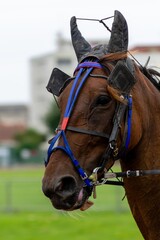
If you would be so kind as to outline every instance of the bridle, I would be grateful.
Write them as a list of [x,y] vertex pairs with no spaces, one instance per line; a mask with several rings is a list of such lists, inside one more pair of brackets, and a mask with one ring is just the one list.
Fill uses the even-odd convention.
[[[129,79],[129,84],[127,80],[126,85],[122,87],[124,91],[121,95],[121,98],[125,99],[125,104],[122,102],[117,102],[116,110],[114,114],[113,121],[113,127],[110,135],[105,133],[79,128],[72,126],[68,126],[68,122],[71,116],[73,108],[81,90],[87,79],[95,68],[102,69],[104,68],[102,64],[100,64],[97,59],[95,62],[85,61],[79,64],[75,71],[77,72],[77,76],[71,79],[74,80],[70,93],[66,107],[62,123],[61,128],[57,130],[57,133],[50,143],[47,154],[47,157],[45,161],[45,166],[47,166],[49,162],[49,158],[54,151],[60,150],[64,152],[70,159],[73,165],[77,171],[79,175],[84,182],[84,186],[89,194],[87,195],[91,195],[93,190],[95,192],[95,186],[105,184],[118,185],[123,186],[123,182],[118,179],[118,181],[107,180],[111,178],[137,177],[141,176],[150,175],[160,174],[160,170],[140,170],[121,172],[109,172],[105,170],[105,166],[108,160],[112,157],[115,161],[126,155],[129,146],[131,135],[131,129],[132,107],[132,97],[130,94],[131,89],[135,83],[134,79]],[[92,135],[100,137],[107,139],[108,143],[107,147],[102,157],[101,165],[95,168],[90,176],[88,176],[84,169],[80,165],[78,161],[74,156],[66,137],[66,131],[70,131],[79,133]],[[115,75],[121,71],[121,64],[117,63],[115,67],[112,71],[108,77],[101,75],[94,75],[94,77],[107,79],[108,83],[112,85],[112,81],[115,80],[115,86],[119,85],[119,79],[124,76],[119,76],[117,80]],[[125,119],[124,123],[124,127],[123,140],[120,148],[117,147],[117,139],[121,128],[121,124],[123,119]],[[127,59],[122,62],[129,71],[134,71],[132,63],[130,59]],[[60,137],[63,138],[64,146],[55,146]],[[133,77],[127,72],[123,70],[124,75],[131,78]],[[99,180],[98,173],[103,171],[103,176]],[[79,79],[83,73],[83,76],[78,86]]]
[[[160,170],[139,170],[116,173],[110,173],[105,170],[106,162],[110,159],[116,160],[126,156],[131,138],[132,101],[132,97],[130,94],[133,87],[136,82],[134,71],[134,65],[132,60],[128,58],[112,63],[114,67],[108,77],[101,75],[93,75],[92,72],[95,68],[107,70],[99,61],[108,53],[124,53],[126,57],[128,46],[128,29],[126,21],[122,14],[115,10],[114,21],[112,27],[110,40],[108,45],[100,45],[94,48],[92,48],[88,42],[84,39],[77,27],[76,18],[72,16],[71,23],[71,33],[73,46],[79,63],[75,71],[76,73],[75,77],[71,78],[66,74],[57,68],[54,68],[47,86],[47,90],[58,97],[68,83],[73,82],[72,87],[70,92],[61,126],[54,138],[51,140],[47,155],[45,162],[45,166],[48,165],[51,154],[55,151],[59,150],[64,152],[68,156],[79,175],[84,182],[84,186],[88,191],[89,194],[91,194],[95,186],[102,184],[106,184],[123,185],[123,182],[108,181],[108,179],[118,177],[135,177],[154,174],[160,174]],[[116,101],[116,107],[113,119],[113,126],[110,134],[108,134],[91,130],[68,125],[69,120],[72,114],[72,111],[75,106],[76,101],[83,86],[89,76],[91,77],[102,78],[108,82],[109,86],[119,90],[120,96],[124,101]],[[66,135],[66,131],[76,132],[83,134],[93,135],[107,139],[107,147],[103,155],[99,166],[95,168],[90,176],[88,176],[84,169],[80,165],[78,161],[75,157],[69,144]],[[119,148],[117,143],[122,121],[124,124],[124,128],[121,146]],[[63,141],[63,146],[56,145],[60,137]],[[104,22],[102,22],[106,19],[97,20],[108,28]],[[100,178],[98,173],[103,173],[102,177]],[[91,20],[96,20],[98,19],[88,19]]]
[[[74,80],[70,93],[66,107],[61,127],[56,135],[52,140],[49,147],[46,161],[45,162],[45,166],[47,166],[50,157],[52,153],[57,150],[60,150],[66,153],[72,162],[77,171],[84,182],[85,186],[89,189],[92,189],[94,185],[98,184],[97,180],[93,180],[93,175],[97,174],[98,171],[102,171],[104,168],[108,159],[112,156],[115,160],[119,158],[119,156],[127,151],[130,140],[131,132],[131,126],[132,104],[132,96],[126,93],[121,96],[127,101],[127,104],[121,103],[120,101],[117,105],[113,120],[113,128],[110,135],[103,133],[79,128],[71,126],[68,126],[68,122],[70,117],[72,113],[73,108],[81,90],[87,79],[91,73],[95,68],[102,69],[103,65],[96,61],[96,62],[85,61],[80,63],[76,69],[77,74]],[[92,177],[89,177],[85,171],[80,165],[77,159],[75,158],[67,140],[65,131],[70,131],[77,132],[83,134],[87,134],[105,138],[108,140],[108,145],[106,150],[103,155],[101,165],[93,171]],[[123,138],[123,141],[120,152],[117,147],[117,139],[121,125],[122,120],[124,117],[126,114],[125,126],[125,130]],[[64,140],[64,146],[54,146],[60,137]],[[80,77],[81,77],[82,73],[84,74],[79,84],[78,83]],[[108,77],[104,76],[104,80]]]

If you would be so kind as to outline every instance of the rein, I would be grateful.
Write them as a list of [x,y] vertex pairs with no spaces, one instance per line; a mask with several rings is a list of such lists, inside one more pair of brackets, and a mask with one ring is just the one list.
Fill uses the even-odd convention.
[[160,174],[160,170],[154,169],[156,170],[135,170],[133,171],[129,170],[125,172],[108,172],[104,173],[104,176],[99,182],[98,178],[98,174],[97,174],[99,169],[97,167],[93,172],[91,176],[89,177],[95,182],[95,186],[97,186],[105,184],[121,186],[125,186],[124,185],[123,181],[112,181],[107,179],[118,178],[122,178],[139,177],[153,175],[155,175]]

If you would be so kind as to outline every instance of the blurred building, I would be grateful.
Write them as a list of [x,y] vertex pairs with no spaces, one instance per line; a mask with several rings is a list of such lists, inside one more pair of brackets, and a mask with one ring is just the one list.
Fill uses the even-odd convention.
[[28,106],[19,104],[17,105],[0,105],[0,144],[11,145],[9,146],[14,145],[14,137],[16,133],[24,131],[27,128],[28,124]]
[[[59,37],[57,44],[57,49],[55,52],[46,54],[45,55],[36,57],[31,59],[30,63],[31,81],[31,93],[30,116],[30,126],[44,133],[48,130],[47,129],[44,122],[44,118],[46,114],[49,110],[51,104],[54,100],[52,95],[47,91],[46,87],[52,71],[55,66],[60,69],[69,75],[72,76],[75,68],[77,64],[77,60],[72,45],[71,41],[62,39],[64,38]],[[103,43],[104,41],[98,41],[90,41],[92,45],[96,45],[100,42]]]
[[[38,130],[46,133],[47,129],[44,123],[44,117],[49,110],[50,104],[54,101],[52,95],[46,90],[46,86],[48,82],[51,72],[54,67],[60,68],[63,71],[72,76],[74,70],[77,64],[77,62],[73,48],[71,42],[63,39],[59,37],[57,44],[57,49],[55,52],[51,53],[31,59],[30,63],[31,73],[31,93],[30,116],[30,125]],[[160,46],[137,46],[137,47],[130,49],[132,53],[139,62],[143,65],[145,64],[149,55],[151,58],[149,64],[151,66],[156,66],[160,67]],[[100,43],[104,43],[104,41],[94,40],[96,41],[89,41],[92,46],[96,45]]]
[[30,125],[38,130],[43,133],[47,131],[47,129],[44,123],[44,118],[47,112],[48,112],[51,105],[51,102],[53,102],[53,96],[47,91],[46,87],[51,74],[53,68],[56,67],[67,73],[68,75],[72,74],[72,72],[76,65],[76,59],[70,41],[64,41],[63,39],[59,39],[57,48],[56,52],[50,53],[42,56],[36,57],[31,59],[30,63],[31,75],[31,93],[30,116]]
[[134,56],[143,67],[146,63],[148,59],[149,56],[150,58],[149,62],[147,66],[155,68],[157,68],[157,71],[159,67],[160,69],[160,45],[156,46],[156,45],[151,46],[153,45],[146,46],[141,45],[137,46],[136,46],[130,49],[130,50]]

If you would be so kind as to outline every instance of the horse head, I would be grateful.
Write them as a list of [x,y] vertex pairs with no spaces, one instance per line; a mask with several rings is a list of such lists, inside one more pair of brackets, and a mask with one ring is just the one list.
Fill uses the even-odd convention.
[[[58,100],[61,114],[56,136],[52,140],[48,152],[45,174],[43,180],[43,191],[46,196],[49,197],[54,207],[58,209],[71,210],[80,208],[84,210],[92,204],[87,200],[92,192],[97,180],[99,182],[103,175],[111,166],[120,153],[117,149],[121,149],[121,153],[124,154],[124,150],[128,148],[130,136],[125,128],[129,128],[129,124],[124,121],[129,118],[128,103],[131,105],[130,91],[135,82],[134,73],[134,67],[132,61],[127,59],[128,37],[128,30],[126,21],[120,12],[115,11],[110,40],[108,45],[100,45],[93,48],[90,45],[83,37],[78,29],[75,16],[71,20],[71,33],[72,41],[78,61],[78,65],[74,72],[74,76],[71,78],[67,75],[58,69],[54,69],[47,87],[49,91],[58,96]],[[95,175],[97,179],[94,181]]]

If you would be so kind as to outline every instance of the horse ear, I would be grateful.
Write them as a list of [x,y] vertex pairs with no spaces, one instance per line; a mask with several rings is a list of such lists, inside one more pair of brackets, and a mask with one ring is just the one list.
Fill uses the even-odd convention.
[[89,43],[87,42],[81,34],[77,26],[76,19],[76,17],[72,17],[70,22],[71,32],[72,43],[77,57],[78,61],[79,62],[81,58],[84,54],[89,52],[91,51],[91,47]]
[[121,61],[118,61],[114,69],[111,73],[108,79],[110,85],[119,90],[123,93],[129,93],[133,85],[135,84],[136,80],[130,69],[129,69],[126,64],[123,60],[119,60]]
[[114,21],[112,25],[111,37],[110,38],[108,48],[108,52],[111,53],[126,51],[128,50],[128,28],[127,23],[125,19],[122,14],[118,11],[116,9],[114,16]]
[[47,87],[46,87],[48,91],[54,95],[59,96],[64,85],[66,81],[66,80],[70,78],[71,77],[57,68],[54,68],[51,74]]

